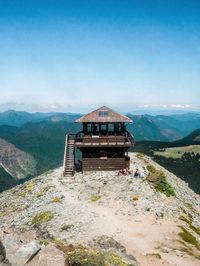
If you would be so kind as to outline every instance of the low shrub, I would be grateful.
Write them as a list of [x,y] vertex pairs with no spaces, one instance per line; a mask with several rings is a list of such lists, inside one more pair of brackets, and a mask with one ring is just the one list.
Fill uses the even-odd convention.
[[37,196],[38,198],[43,196],[50,188],[51,187],[47,186],[43,188],[37,193]]
[[161,259],[161,255],[158,253],[147,253],[146,256],[153,256],[159,259]]
[[147,170],[152,174],[153,174],[157,173],[157,169],[152,165],[150,164],[147,165]]
[[35,183],[33,180],[29,182],[28,182],[25,187],[18,195],[22,197],[26,197],[34,188],[36,184]]
[[69,251],[66,251],[66,265],[69,266],[112,266],[134,266],[128,262],[124,260],[118,255],[112,252],[104,252],[96,249],[84,247],[80,245],[76,246],[71,245]]
[[47,211],[39,213],[37,215],[36,214],[32,220],[32,224],[39,225],[47,222],[53,219],[54,216],[53,213],[50,212],[50,211]]
[[179,226],[181,230],[181,233],[180,231],[179,235],[182,239],[183,240],[188,243],[194,246],[199,250],[200,250],[200,245],[198,241],[187,229],[182,226]]
[[157,170],[153,165],[149,164],[147,166],[147,170],[149,171],[149,175],[147,176],[147,180],[153,183],[154,187],[156,190],[157,191],[163,193],[167,196],[175,196],[175,192],[173,187],[171,185],[167,180],[164,172],[160,170]]
[[100,200],[102,196],[100,195],[94,195],[91,197],[91,201],[95,202],[96,201]]
[[69,224],[65,224],[61,226],[60,231],[62,232],[63,231],[67,231],[71,228],[72,228],[73,225]]
[[175,192],[173,188],[170,183],[168,183],[165,177],[162,177],[156,182],[154,188],[155,186],[156,191],[158,191],[165,194],[167,197],[171,196],[175,196]]
[[4,211],[0,211],[0,218],[5,216],[6,214],[6,212]]
[[52,203],[61,203],[62,202],[61,198],[57,197],[56,197],[52,199]]

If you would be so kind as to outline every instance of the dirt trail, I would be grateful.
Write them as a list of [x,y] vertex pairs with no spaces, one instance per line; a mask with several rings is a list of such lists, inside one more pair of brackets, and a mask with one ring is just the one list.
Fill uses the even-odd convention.
[[[72,183],[63,185],[58,178],[54,178],[52,181],[57,190],[59,190],[64,196],[63,209],[71,203],[84,211],[85,214],[91,214],[93,218],[82,236],[81,232],[79,232],[80,237],[75,241],[85,243],[92,240],[95,236],[106,235],[111,236],[125,246],[128,252],[136,257],[140,264],[146,266],[165,265],[198,266],[199,262],[186,254],[182,255],[183,254],[177,255],[174,251],[166,252],[162,252],[159,248],[166,247],[172,247],[176,248],[175,242],[177,241],[179,229],[177,225],[177,222],[172,219],[161,219],[152,214],[139,214],[135,216],[130,214],[133,206],[128,206],[122,202],[116,201],[112,193],[106,190],[106,196],[101,198],[98,202],[92,202],[83,196],[79,185]],[[156,254],[161,254],[161,259],[156,256]],[[122,210],[127,210],[125,215]]]

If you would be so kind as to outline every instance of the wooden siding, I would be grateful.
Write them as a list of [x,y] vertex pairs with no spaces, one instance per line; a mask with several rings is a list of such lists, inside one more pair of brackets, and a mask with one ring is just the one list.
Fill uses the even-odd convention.
[[97,171],[102,170],[106,171],[113,170],[119,170],[123,169],[127,167],[129,168],[129,162],[124,159],[126,158],[122,157],[117,157],[119,158],[109,158],[105,159],[95,158],[83,158],[82,163],[83,171]]

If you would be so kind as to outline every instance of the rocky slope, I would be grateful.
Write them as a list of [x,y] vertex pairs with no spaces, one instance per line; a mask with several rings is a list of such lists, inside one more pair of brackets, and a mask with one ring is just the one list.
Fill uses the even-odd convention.
[[24,152],[17,148],[12,144],[0,138],[0,165],[8,174],[14,178],[18,179],[22,179],[28,176],[33,176],[36,172],[36,162],[32,156]]
[[[58,168],[51,172],[46,173],[32,180],[0,194],[0,237],[2,241],[2,260],[0,252],[0,257],[5,266],[5,250],[7,259],[14,265],[63,265],[66,259],[66,265],[76,265],[78,257],[84,259],[80,265],[115,265],[119,266],[138,265],[150,266],[157,265],[199,265],[200,253],[200,196],[194,193],[185,182],[158,165],[149,158],[140,154],[132,153],[131,158],[131,166],[132,174],[125,176],[120,175],[116,172],[94,172],[81,174],[77,173],[72,180],[62,177],[62,169]],[[133,177],[137,167],[141,173],[141,177]],[[77,248],[77,244],[82,245]]]

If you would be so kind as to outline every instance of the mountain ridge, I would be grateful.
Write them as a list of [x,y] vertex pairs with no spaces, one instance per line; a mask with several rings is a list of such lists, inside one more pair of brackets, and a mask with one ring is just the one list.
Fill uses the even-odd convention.
[[[149,157],[141,154],[131,153],[131,174],[127,176],[118,175],[117,171],[107,172],[93,172],[85,174],[76,173],[73,179],[65,179],[62,175],[62,168],[58,168],[35,178],[21,185],[15,187],[0,194],[1,217],[0,222],[0,233],[1,239],[7,253],[7,259],[16,264],[24,258],[24,249],[29,248],[30,260],[26,262],[26,266],[44,266],[44,254],[46,264],[64,266],[67,259],[76,254],[73,258],[76,263],[80,258],[80,242],[85,252],[83,258],[88,260],[88,264],[80,264],[80,259],[78,265],[112,265],[113,260],[117,257],[118,265],[130,266],[147,265],[185,265],[198,266],[200,257],[198,231],[200,224],[200,197],[191,190],[186,183],[156,163]],[[162,176],[174,192],[168,195],[164,189],[158,190],[155,181],[150,178],[153,171]],[[97,255],[101,252],[113,252],[111,264],[100,264]],[[183,237],[183,232],[191,235],[196,242],[190,243]],[[63,259],[57,264],[54,255],[58,256],[57,248],[63,252],[59,254],[59,260],[61,255]],[[134,173],[137,169],[143,173],[143,177],[134,177]],[[95,250],[95,256],[92,256],[93,264],[91,260],[91,250]],[[120,259],[128,263],[119,264]],[[37,247],[37,252],[33,249],[33,245]]]
[[[171,141],[179,139],[184,137],[195,129],[200,128],[200,113],[190,113],[175,115],[156,115],[154,116],[146,114],[144,115],[134,115],[129,113],[126,115],[133,119],[133,125],[129,125],[129,127],[135,135],[137,140],[148,140]],[[81,116],[81,114],[75,113],[62,113],[56,112],[42,113],[38,112],[34,113],[22,112],[23,111],[8,110],[10,111],[0,112],[0,125],[15,126],[20,127],[28,123],[37,123],[46,121],[57,122],[65,121],[67,123],[72,123]]]

